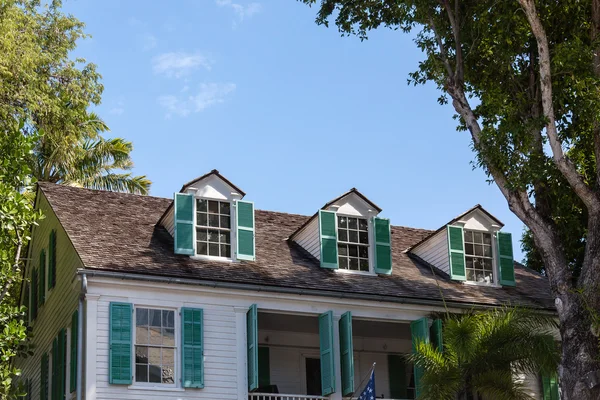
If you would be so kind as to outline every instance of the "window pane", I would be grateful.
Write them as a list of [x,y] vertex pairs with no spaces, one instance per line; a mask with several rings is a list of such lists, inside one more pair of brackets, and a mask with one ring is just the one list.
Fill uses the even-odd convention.
[[348,245],[338,245],[338,254],[341,256],[346,256],[348,255],[347,246]]
[[344,269],[348,269],[348,259],[345,257],[339,257],[339,268]]
[[221,231],[219,237],[220,244],[221,243],[229,244],[230,242],[230,232],[225,231]]
[[219,227],[219,216],[215,214],[209,214],[209,221],[208,219],[209,224],[207,224],[211,227]]
[[203,213],[198,213],[197,216],[197,225],[203,226],[207,226],[207,214]]
[[136,311],[136,326],[147,326],[148,324],[148,309],[142,308],[137,308]]
[[475,255],[478,256],[483,256],[483,245],[474,244]]
[[208,203],[208,209],[209,213],[213,213],[218,214],[219,212],[219,202],[217,201],[209,200]]
[[197,254],[202,255],[207,255],[207,243],[203,242],[197,242]]
[[144,346],[136,346],[136,363],[148,364],[148,348]]
[[483,234],[483,240],[484,244],[491,245],[491,235],[489,234]]
[[148,361],[150,364],[159,365],[161,362],[161,349],[157,347],[149,347],[148,350]]
[[160,327],[151,327],[149,330],[149,344],[154,345],[161,345],[162,343],[162,332]]
[[224,257],[231,257],[231,246],[229,245],[221,245],[221,256]]
[[492,257],[492,251],[491,246],[484,246],[484,256],[488,257]]
[[163,348],[162,351],[162,364],[165,365],[174,365],[174,349]]
[[349,254],[352,257],[358,257],[358,246],[352,245],[350,245],[348,246]]
[[136,327],[136,343],[141,344],[147,344],[148,342],[148,328],[144,326],[138,327],[140,326]]
[[360,270],[363,271],[368,271],[369,269],[369,267],[368,260],[362,260],[361,258],[360,263]]
[[208,230],[208,241],[214,243],[218,243],[219,239],[218,240],[219,232],[218,230]]
[[150,365],[149,368],[149,382],[154,383],[161,383],[161,369],[159,365]]
[[368,230],[367,224],[368,225],[366,220],[364,219],[359,219],[359,230],[366,231]]
[[358,229],[358,220],[355,218],[348,218],[348,228],[350,229],[354,229],[354,230]]
[[473,244],[467,243],[465,243],[465,254],[473,255]]
[[220,205],[220,212],[221,214],[230,215],[230,203],[226,202],[221,202]]
[[198,201],[197,199],[197,211],[207,212],[207,201],[203,199],[199,199]]
[[476,280],[475,279],[475,275],[473,270],[471,269],[467,269],[466,273],[467,275],[467,280],[472,281]]
[[143,365],[136,364],[136,382],[148,382],[148,366],[145,364],[141,364]]
[[359,232],[350,230],[351,231],[348,231],[349,236],[348,239],[349,242],[358,243],[358,233]]
[[345,228],[347,228],[347,218],[343,217],[338,217],[338,227]]
[[492,260],[490,259],[485,259],[484,262],[484,268],[489,271],[492,271]]
[[359,257],[364,258],[368,258],[368,248],[369,247],[361,246],[357,249],[359,249]]
[[164,310],[162,312],[162,326],[165,327],[174,327],[174,311]]
[[482,233],[480,232],[473,232],[473,241],[476,243],[482,243]]
[[473,258],[469,257],[467,257],[465,258],[466,264],[466,268],[473,268]]
[[151,310],[153,309],[149,310],[149,316],[150,326],[159,327],[161,326],[161,310]]
[[197,229],[197,241],[207,241],[207,230],[205,229]]
[[162,383],[164,383],[169,384],[174,383],[174,370],[172,366],[167,365],[163,365],[162,370]]
[[466,231],[465,229],[464,234],[465,243],[466,242],[472,242],[473,240],[473,233],[470,231]]
[[341,241],[348,241],[348,235],[347,233],[348,231],[344,229],[340,229],[338,232],[340,242]]
[[349,269],[352,270],[358,270],[358,259],[354,258],[350,258],[349,261]]
[[220,226],[223,228],[230,228],[230,216],[228,215],[221,215],[220,218]]
[[359,232],[359,242],[364,244],[368,244],[368,233],[366,232],[361,232],[363,231]]
[[212,256],[219,256],[219,245],[217,244],[210,243],[209,246],[209,255]]

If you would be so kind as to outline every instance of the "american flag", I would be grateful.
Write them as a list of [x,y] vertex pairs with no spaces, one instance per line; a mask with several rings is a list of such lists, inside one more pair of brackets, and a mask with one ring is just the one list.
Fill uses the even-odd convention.
[[369,380],[365,388],[361,394],[358,398],[358,400],[376,400],[375,381],[374,369],[373,369]]

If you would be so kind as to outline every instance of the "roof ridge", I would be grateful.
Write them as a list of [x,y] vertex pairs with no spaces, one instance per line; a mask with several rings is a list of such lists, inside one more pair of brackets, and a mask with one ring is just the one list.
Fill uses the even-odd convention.
[[44,187],[60,188],[59,190],[67,189],[68,190],[70,189],[94,192],[105,194],[111,194],[127,196],[131,196],[145,198],[149,198],[165,200],[173,200],[166,197],[139,194],[135,193],[113,191],[102,189],[96,189],[74,186],[42,181],[40,181],[35,183],[43,188]]

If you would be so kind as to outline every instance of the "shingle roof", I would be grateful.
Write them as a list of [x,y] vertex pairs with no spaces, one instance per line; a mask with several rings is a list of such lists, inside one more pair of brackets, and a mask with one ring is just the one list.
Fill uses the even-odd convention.
[[554,310],[554,304],[546,278],[517,264],[515,269],[516,287],[497,288],[467,285],[451,281],[439,273],[434,274],[429,266],[403,251],[430,234],[429,230],[392,226],[393,273],[389,276],[371,276],[341,273],[320,268],[317,260],[296,244],[285,240],[310,217],[286,213],[256,210],[256,261],[229,263],[197,260],[173,253],[173,241],[169,233],[157,223],[166,208],[172,203],[170,199],[76,188],[40,182],[40,187],[67,233],[86,268],[130,273],[258,285],[265,291],[270,287],[279,287],[381,296],[383,297],[440,300],[442,292],[446,301],[488,305],[496,305],[510,303]]

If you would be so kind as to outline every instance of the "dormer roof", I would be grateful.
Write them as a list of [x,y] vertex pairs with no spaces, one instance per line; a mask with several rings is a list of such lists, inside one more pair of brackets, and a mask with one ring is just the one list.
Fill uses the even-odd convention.
[[181,193],[185,192],[189,188],[214,175],[216,176],[233,189],[243,198],[246,193],[227,179],[222,175],[220,173],[217,169],[213,169],[208,173],[192,180],[184,184],[180,190]]

